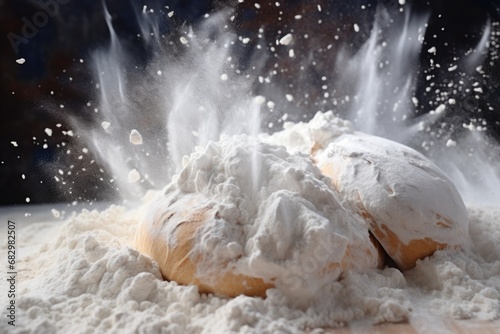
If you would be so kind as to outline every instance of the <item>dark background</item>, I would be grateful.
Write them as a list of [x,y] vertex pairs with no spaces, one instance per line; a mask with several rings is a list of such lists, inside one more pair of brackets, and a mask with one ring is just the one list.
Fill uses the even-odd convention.
[[[98,163],[86,168],[84,187],[74,187],[69,191],[54,181],[54,174],[47,173],[47,167],[58,163],[65,164],[78,163],[76,156],[66,155],[62,158],[61,152],[78,147],[78,138],[64,135],[63,131],[71,130],[67,116],[77,117],[90,124],[95,120],[92,111],[86,104],[97,102],[98,97],[92,88],[95,84],[89,59],[94,51],[109,45],[110,35],[106,24],[101,0],[64,0],[58,7],[58,11],[24,43],[19,43],[17,53],[11,42],[13,34],[22,37],[26,20],[33,22],[34,15],[44,10],[42,4],[51,1],[0,0],[0,153],[0,205],[24,204],[28,196],[31,203],[112,200],[115,195],[112,185],[100,182],[97,176],[102,174]],[[187,0],[169,1],[107,0],[106,4],[116,31],[131,58],[132,64],[146,64],[153,55],[149,45],[137,35],[140,31],[135,15],[146,5],[165,17],[173,9],[175,16],[161,21],[160,29],[165,39],[174,38],[177,30],[196,23],[203,15],[225,7],[232,7],[235,12],[234,28],[239,35],[254,36],[260,27],[266,27],[267,31],[278,31],[284,27],[295,24],[294,14],[304,12],[301,30],[312,36],[306,41],[298,41],[294,51],[299,54],[315,48],[315,39],[333,39],[330,32],[340,28],[340,41],[354,48],[361,46],[353,42],[352,23],[372,20],[378,2],[395,9],[399,8],[397,1],[283,1],[278,8],[274,2],[260,1],[261,9],[255,8],[253,1],[240,4],[235,1],[201,1]],[[440,51],[438,61],[445,63],[458,53],[477,44],[487,20],[500,21],[500,3],[495,0],[408,1],[414,15],[430,12],[426,39],[433,38],[433,43]],[[487,105],[500,106],[500,61],[496,58],[486,60],[486,70],[490,75],[482,85],[499,94],[490,94],[473,106],[465,107],[454,116],[457,122],[469,123],[471,119],[479,118],[487,120],[491,137],[500,138],[499,110],[488,110]],[[420,59],[422,66],[417,86],[417,97],[424,102],[427,96],[424,70],[430,56],[427,52],[423,52]],[[317,71],[326,70],[331,62],[322,62],[321,55],[316,56],[320,65]],[[291,70],[281,77],[282,82],[292,81],[295,73]],[[309,18],[314,23],[319,17],[325,22],[321,26],[306,23]],[[275,60],[271,59],[261,70],[269,71]],[[243,49],[240,55],[244,67],[247,55]],[[26,63],[22,65],[15,63],[18,58],[26,58]],[[45,127],[55,131],[50,137],[45,134]],[[295,109],[300,110],[304,101],[297,100]],[[318,79],[312,71],[309,83]],[[318,3],[323,7],[321,14],[316,10]],[[286,67],[288,59],[285,55],[282,60]],[[423,107],[418,113],[429,112]],[[12,146],[11,141],[17,142],[18,147]],[[363,4],[368,7],[364,10],[360,9]]]

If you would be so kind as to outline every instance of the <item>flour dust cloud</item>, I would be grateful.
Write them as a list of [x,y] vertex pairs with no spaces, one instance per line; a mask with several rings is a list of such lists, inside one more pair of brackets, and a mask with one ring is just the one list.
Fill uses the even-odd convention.
[[[61,221],[29,225],[18,245],[28,251],[20,257],[18,314],[20,322],[16,332],[128,332],[217,333],[222,331],[263,332],[291,332],[361,323],[368,326],[386,322],[408,321],[417,331],[446,327],[445,319],[495,320],[500,318],[500,206],[500,146],[490,137],[489,124],[478,116],[465,123],[454,118],[461,108],[498,108],[487,103],[490,94],[488,62],[499,61],[500,23],[492,20],[486,22],[474,48],[456,55],[449,63],[438,63],[434,58],[440,51],[426,37],[429,15],[414,15],[402,0],[397,6],[363,11],[363,18],[344,29],[333,30],[329,38],[306,30],[327,23],[322,17],[329,9],[316,5],[313,12],[287,13],[284,4],[272,6],[283,15],[292,15],[295,23],[277,31],[265,26],[235,30],[239,23],[233,8],[209,13],[194,27],[183,25],[167,33],[161,30],[163,20],[176,20],[176,13],[169,9],[153,10],[145,6],[136,17],[152,56],[147,64],[133,64],[114,29],[110,13],[104,10],[112,42],[108,48],[94,52],[95,89],[99,97],[93,128],[72,118],[74,130],[112,175],[118,203],[126,199],[130,206],[115,204],[102,211],[84,211]],[[234,175],[248,174],[251,184],[233,182],[241,188],[220,190],[220,194],[248,200],[237,191],[244,189],[258,199],[277,182],[306,167],[307,175],[296,180],[321,179],[305,152],[295,153],[313,142],[355,132],[377,135],[411,146],[434,162],[456,184],[469,213],[470,248],[463,250],[441,250],[418,262],[415,268],[402,272],[392,267],[345,272],[334,281],[311,280],[316,285],[302,291],[308,302],[295,301],[289,290],[269,289],[265,299],[241,295],[231,299],[199,292],[197,286],[185,286],[163,280],[157,263],[133,248],[138,223],[149,213],[151,201],[172,184],[199,189],[208,187],[200,170],[240,155],[248,159],[247,165],[236,159]],[[293,244],[294,236],[272,224],[260,237],[282,233],[287,244]],[[261,214],[259,207],[243,200],[252,212],[248,217],[273,217],[273,207]],[[322,191],[314,192],[318,207],[330,209]],[[213,155],[218,149],[233,152],[226,157]],[[293,168],[283,169],[282,161],[293,161]],[[282,266],[293,273],[294,261]],[[299,181],[296,188],[307,189],[308,183]],[[308,205],[294,202],[299,212]],[[219,177],[230,180],[232,170]],[[262,256],[253,265],[267,263]],[[269,151],[267,155],[258,150],[259,145]],[[303,270],[297,277],[309,277]],[[313,42],[314,48],[301,47]],[[238,249],[240,255],[249,249]]]

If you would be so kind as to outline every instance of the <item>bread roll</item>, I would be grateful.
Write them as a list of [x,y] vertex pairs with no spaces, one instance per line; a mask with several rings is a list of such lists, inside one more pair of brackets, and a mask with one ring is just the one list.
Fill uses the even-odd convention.
[[264,297],[268,288],[274,287],[260,278],[238,275],[233,273],[229,262],[209,263],[210,267],[202,267],[203,255],[196,252],[194,246],[197,239],[197,234],[206,222],[217,217],[217,212],[209,206],[208,201],[200,195],[187,194],[169,203],[162,199],[155,203],[147,217],[140,224],[136,236],[135,245],[137,250],[153,258],[158,263],[164,279],[184,285],[196,285],[201,293],[213,293],[230,297],[234,297],[241,294]]
[[[202,254],[196,251],[195,245],[204,227],[210,220],[217,219],[217,212],[202,195],[186,194],[172,201],[166,201],[164,197],[157,201],[150,210],[150,214],[142,221],[136,234],[135,246],[137,250],[153,258],[158,264],[164,279],[184,285],[197,285],[201,293],[212,293],[223,296],[234,297],[242,294],[250,296],[266,297],[266,289],[275,287],[274,281],[287,282],[287,278],[275,278],[268,281],[258,277],[252,277],[247,275],[235,274],[230,261],[220,262],[211,262],[211,258],[206,259],[207,254]],[[348,246],[341,262],[332,262],[322,268],[314,269],[320,274],[326,275],[330,272],[337,270],[341,272],[348,269],[363,270],[361,269],[382,268],[384,261],[384,253],[377,241],[370,237],[369,241],[356,247]]]
[[467,210],[455,186],[439,168],[418,152],[410,148],[392,141],[378,137],[360,134],[344,134],[332,142],[324,150],[318,150],[314,158],[323,173],[331,178],[333,185],[354,210],[367,221],[371,232],[400,269],[406,270],[415,266],[417,260],[430,255],[437,249],[467,247],[469,243]]
[[202,292],[209,292],[232,297],[241,294],[252,296],[265,296],[267,289],[275,287],[298,306],[306,306],[326,284],[338,279],[345,270],[360,270],[376,268],[382,264],[382,253],[372,241],[365,221],[344,206],[343,200],[331,185],[330,179],[322,174],[306,154],[289,154],[282,146],[265,143],[256,143],[254,138],[242,135],[222,138],[193,153],[183,161],[184,167],[151,208],[139,226],[136,243],[137,249],[157,260],[164,278],[183,284],[196,284]]

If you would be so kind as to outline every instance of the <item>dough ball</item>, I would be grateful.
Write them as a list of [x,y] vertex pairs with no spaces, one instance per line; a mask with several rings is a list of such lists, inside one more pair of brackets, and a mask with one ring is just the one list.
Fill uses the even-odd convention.
[[165,278],[183,284],[196,284],[202,292],[210,292],[231,297],[241,294],[252,296],[264,296],[267,289],[275,287],[296,304],[306,306],[324,285],[338,279],[344,270],[361,270],[377,268],[382,264],[382,255],[375,242],[370,239],[367,223],[344,206],[342,198],[332,186],[329,178],[324,176],[307,154],[289,154],[282,146],[258,142],[246,136],[223,137],[219,142],[213,142],[186,158],[183,169],[151,208],[139,227],[137,235],[137,248],[157,261]]
[[315,160],[323,173],[331,178],[333,185],[352,208],[368,222],[370,231],[402,271],[415,266],[416,261],[432,254],[438,249],[468,247],[469,243],[468,224],[468,212],[455,186],[440,169],[418,152],[406,146],[383,138],[355,133],[342,135],[316,154]]
[[161,273],[166,280],[173,281],[183,285],[196,285],[201,293],[213,293],[230,297],[234,297],[241,294],[264,297],[267,289],[272,288],[274,284],[266,283],[263,279],[244,275],[233,274],[230,261],[212,261],[202,258],[210,254],[203,254],[195,251],[195,245],[202,227],[211,220],[217,219],[217,211],[210,207],[207,200],[198,195],[184,195],[166,207],[163,199],[157,202],[151,209],[150,214],[140,225],[136,235],[135,246],[141,252],[153,258],[159,265]]

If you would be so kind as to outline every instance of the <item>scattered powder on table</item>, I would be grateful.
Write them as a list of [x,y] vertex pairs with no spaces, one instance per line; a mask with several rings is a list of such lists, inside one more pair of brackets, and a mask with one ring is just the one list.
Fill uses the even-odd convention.
[[[393,322],[409,319],[410,323],[420,317],[439,317],[494,319],[500,317],[500,247],[498,243],[500,232],[500,208],[471,208],[471,234],[474,253],[439,251],[432,256],[418,263],[416,268],[403,274],[396,269],[372,270],[359,273],[347,272],[343,278],[323,289],[323,302],[305,310],[290,308],[280,290],[269,290],[267,300],[243,296],[227,299],[209,295],[200,295],[195,286],[180,286],[173,282],[163,281],[155,263],[131,248],[139,217],[138,210],[131,212],[121,207],[113,206],[103,212],[85,211],[69,220],[59,229],[51,242],[39,246],[39,251],[19,258],[17,313],[18,321],[14,331],[91,333],[98,332],[125,333],[140,331],[154,333],[163,328],[172,333],[218,332],[244,330],[257,332],[296,331],[303,329],[338,325],[353,320],[368,318],[374,323],[389,321]],[[59,222],[41,226],[33,225],[18,232],[22,240],[28,229],[34,234],[33,243],[37,241],[36,235],[55,226]],[[6,321],[0,324],[5,331]]]
[[[299,332],[305,329],[340,326],[348,322],[359,320],[371,323],[408,321],[417,329],[431,321],[442,322],[442,318],[498,320],[500,313],[500,208],[493,207],[469,206],[471,247],[468,251],[438,250],[433,256],[417,262],[416,268],[403,273],[393,268],[356,272],[346,271],[338,280],[325,284],[308,307],[294,307],[287,293],[277,289],[268,290],[266,299],[242,296],[231,299],[198,293],[196,286],[180,286],[174,282],[163,281],[156,263],[132,248],[136,228],[146,209],[146,203],[141,207],[130,209],[113,205],[103,212],[85,211],[66,220],[45,224],[34,224],[18,231],[19,239],[17,317],[15,332],[19,332],[128,333],[136,332],[153,333],[164,331],[171,333],[216,333],[232,331],[262,332]],[[311,136],[318,142],[328,142],[332,138],[352,131],[349,123],[323,115],[317,117],[307,125],[302,123],[285,125],[288,130],[279,137],[262,139],[276,143],[294,141],[297,151],[309,152]],[[7,330],[7,322],[0,323],[0,332]],[[0,286],[5,292],[7,282],[2,280]],[[5,252],[6,245],[3,240],[1,246]]]

